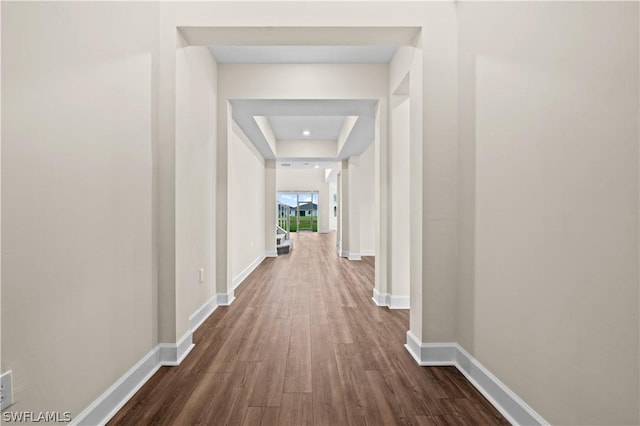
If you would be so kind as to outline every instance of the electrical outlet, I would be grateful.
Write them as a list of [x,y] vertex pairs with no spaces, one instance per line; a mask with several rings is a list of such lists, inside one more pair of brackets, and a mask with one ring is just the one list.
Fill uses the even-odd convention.
[[204,272],[205,272],[204,268],[200,268],[199,273],[199,282],[202,283],[204,282],[205,278]]
[[0,376],[0,410],[4,410],[11,405],[13,400],[12,389],[12,371],[10,370]]

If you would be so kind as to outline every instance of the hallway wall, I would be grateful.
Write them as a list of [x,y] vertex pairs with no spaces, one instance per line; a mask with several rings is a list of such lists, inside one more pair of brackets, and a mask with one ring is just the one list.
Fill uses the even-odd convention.
[[231,276],[233,280],[255,261],[265,255],[265,221],[264,217],[265,201],[265,163],[263,158],[234,121],[229,146],[228,208],[229,228],[229,252]]
[[157,105],[153,103],[158,41],[158,5],[153,3],[42,3],[2,2],[2,355],[2,371],[13,370],[14,411],[70,411],[74,417],[157,344],[157,294],[155,285],[154,212],[152,187],[154,131]]
[[360,190],[358,195],[360,204],[359,213],[360,211],[360,253],[363,255],[375,255],[375,235],[376,217],[378,213],[375,204],[375,161],[375,147],[372,142],[371,145],[360,155],[359,168],[361,174],[360,181]]
[[[422,26],[424,78],[414,81],[427,96],[411,113],[424,131],[414,138],[420,154],[409,161],[415,171],[412,218],[418,223],[412,270],[420,268],[413,280],[421,293],[412,293],[411,327],[424,342],[458,342],[543,416],[553,423],[639,423],[638,227],[638,3],[574,3],[322,2],[2,3],[2,334],[1,371],[14,370],[14,411],[70,410],[75,417],[159,342],[174,342],[187,314],[207,294],[205,289],[176,313],[177,273],[189,280],[200,261],[173,269],[181,245],[175,221],[189,213],[176,207],[182,191],[175,187],[177,170],[191,162],[176,151],[180,120],[175,86],[178,69],[175,40],[177,26],[299,26],[299,16],[306,16],[305,26]],[[219,106],[231,98],[386,98],[388,68],[384,65],[226,65],[218,67]],[[226,161],[226,110],[218,109],[219,161]],[[215,219],[227,213],[226,171],[217,162],[217,194],[225,200]],[[259,160],[237,143],[236,148],[258,180]],[[217,226],[226,233],[226,217]],[[219,291],[228,291],[222,276]],[[214,238],[226,247],[227,238]]]
[[[215,271],[214,228],[215,218],[214,197],[216,114],[217,66],[207,48],[198,46],[187,46],[183,40],[177,52],[176,65],[176,248],[176,336],[179,340],[189,328],[189,317],[215,295]],[[204,282],[200,282],[200,268],[204,268]]]
[[409,296],[410,278],[409,250],[411,227],[410,229],[409,210],[410,199],[409,188],[410,184],[409,169],[405,166],[410,162],[409,143],[409,99],[394,108],[392,112],[392,124],[389,148],[390,169],[394,171],[390,175],[390,233],[391,255],[389,293],[396,296]]
[[336,205],[337,203],[337,182],[330,182],[329,185],[329,199],[328,203],[329,215],[329,231],[337,231],[337,209],[334,217],[334,201],[333,197],[336,196]]
[[461,287],[459,293],[459,340],[485,366],[552,424],[639,424],[639,379],[638,244],[639,36],[637,3],[577,3],[459,3],[459,40],[461,159]]

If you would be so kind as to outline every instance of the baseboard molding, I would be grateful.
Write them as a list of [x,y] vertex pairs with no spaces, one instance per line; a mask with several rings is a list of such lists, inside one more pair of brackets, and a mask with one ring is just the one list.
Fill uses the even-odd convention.
[[372,299],[377,306],[386,307],[390,309],[410,309],[410,301],[409,296],[396,296],[386,293],[379,293],[374,287],[373,291],[373,295]]
[[157,346],[148,353],[92,403],[72,420],[71,425],[84,426],[103,425],[107,423],[126,403],[151,377],[160,367],[160,348]]
[[361,250],[360,253],[361,256],[375,256],[375,250]]
[[232,291],[228,293],[220,293],[216,294],[216,301],[217,305],[222,306],[229,306],[235,299],[234,291],[262,262],[267,257],[277,257],[277,252],[270,252],[268,251],[263,254],[259,256],[241,272],[237,276],[232,279]]
[[189,330],[177,343],[162,343],[158,345],[160,354],[160,362],[162,366],[178,366],[193,348],[195,346],[192,341],[193,330]]
[[338,251],[338,255],[341,257],[345,258],[349,258],[349,251],[341,248]]
[[74,418],[70,424],[76,426],[85,426],[103,425],[107,423],[158,370],[162,366],[178,366],[195,345],[192,342],[192,332],[188,331],[176,344],[158,344],[83,411]]
[[211,299],[201,306],[189,319],[189,331],[182,336],[176,343],[161,343],[157,345],[75,418],[70,424],[76,426],[89,426],[106,424],[162,366],[178,366],[186,357],[195,346],[192,341],[195,330],[214,312],[218,305],[218,295],[214,295]]
[[492,405],[513,425],[550,425],[545,420],[495,376],[467,352],[457,343],[422,343],[408,330],[407,335],[407,343],[405,347],[417,363],[422,366],[455,366]]
[[[265,254],[260,255],[252,262],[232,280],[232,287],[234,290],[248,277],[267,256],[265,252]],[[278,256],[276,251],[273,257]]]
[[349,260],[354,261],[360,261],[361,259],[361,254],[359,253],[349,253],[347,257],[348,257]]
[[233,290],[229,293],[217,293],[216,296],[217,305],[220,306],[230,306],[231,304],[235,299],[234,291]]
[[233,290],[228,293],[219,293],[215,295],[199,308],[194,314],[189,317],[189,331],[175,343],[161,343],[157,345],[74,419],[70,424],[77,426],[106,424],[153,375],[162,366],[178,366],[186,357],[195,346],[192,341],[194,332],[215,310],[219,306],[229,306],[235,298],[234,293],[235,288],[267,257],[277,257],[277,252],[267,252],[257,258],[237,276],[233,280]]
[[265,257],[277,257],[278,255],[277,250],[269,250],[265,252]]
[[373,290],[373,294],[372,299],[377,306],[383,307],[388,306],[387,303],[387,294],[385,293],[380,293],[375,287]]
[[190,330],[195,331],[215,310],[218,306],[217,299],[217,295],[214,295],[193,314],[189,318],[189,324]]

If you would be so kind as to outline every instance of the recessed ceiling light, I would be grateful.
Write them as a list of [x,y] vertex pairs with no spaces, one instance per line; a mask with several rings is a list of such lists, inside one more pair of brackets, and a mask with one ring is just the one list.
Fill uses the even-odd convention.
[[303,130],[302,134],[305,136],[309,136],[310,135],[310,131],[308,130]]
[[314,168],[317,168],[315,169],[319,168],[319,165],[315,165]]

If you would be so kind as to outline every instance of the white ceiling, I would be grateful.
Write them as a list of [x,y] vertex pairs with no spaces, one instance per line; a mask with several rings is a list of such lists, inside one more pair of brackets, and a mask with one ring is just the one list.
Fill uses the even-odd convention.
[[[358,118],[340,151],[334,158],[291,158],[281,159],[293,164],[300,160],[304,169],[304,162],[315,161],[335,161],[361,154],[373,141],[375,134],[375,113],[377,100],[231,100],[233,118],[265,159],[276,159],[276,155],[256,121],[255,116],[267,117],[272,133],[276,140],[337,140],[340,136],[346,116],[354,116]],[[312,33],[290,29],[256,31],[273,42],[279,37],[290,40],[299,40],[300,45],[273,44],[269,45],[247,44],[209,45],[209,50],[218,63],[253,64],[309,63],[389,63],[399,44],[395,38],[406,39],[415,29],[375,29],[351,29],[349,34],[353,37],[359,35],[361,39],[359,45],[304,43],[304,37]],[[379,30],[393,41],[387,44],[380,43],[375,37]],[[340,35],[334,31],[325,29],[316,35],[317,41],[329,35]],[[191,38],[207,38],[203,32],[195,29],[190,34]],[[244,34],[228,34],[224,33],[229,36],[239,37]],[[312,132],[307,136],[303,135],[304,129]]]
[[[373,142],[375,135],[375,115],[377,100],[311,100],[231,100],[233,119],[253,143],[265,159],[276,159],[276,156],[256,122],[254,116],[279,117],[286,117],[284,124],[294,122],[302,123],[306,119],[312,121],[322,122],[329,117],[341,117],[340,124],[344,121],[345,116],[359,116],[338,156],[331,158],[316,158],[294,159],[304,161],[333,161],[345,159],[353,155],[359,155]],[[298,127],[291,129],[280,129],[284,132],[301,133]],[[296,139],[304,139],[304,137],[296,137]],[[310,138],[317,139],[312,134]],[[311,125],[306,126],[311,129]]]
[[[277,140],[302,140],[306,139],[321,140],[337,140],[340,134],[345,118],[344,116],[268,116],[268,120],[274,135]],[[310,133],[307,137],[303,133],[307,129]]]
[[377,45],[369,46],[297,46],[209,46],[210,51],[218,63],[252,64],[308,63],[389,63],[398,47]]

